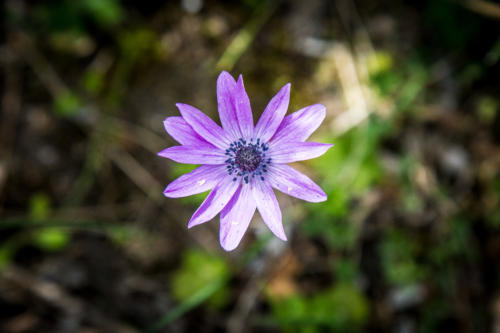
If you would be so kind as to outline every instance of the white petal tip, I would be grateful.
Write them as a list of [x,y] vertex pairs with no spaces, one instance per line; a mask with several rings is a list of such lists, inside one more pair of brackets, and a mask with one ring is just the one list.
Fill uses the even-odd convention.
[[285,234],[277,236],[276,234],[277,238],[278,238],[283,241],[287,242],[288,240]]
[[237,247],[237,245],[226,245],[221,243],[221,246],[226,252],[230,252],[236,249]]

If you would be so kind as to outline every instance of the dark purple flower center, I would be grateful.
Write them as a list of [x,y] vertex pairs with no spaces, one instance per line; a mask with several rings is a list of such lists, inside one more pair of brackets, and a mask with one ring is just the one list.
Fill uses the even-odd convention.
[[260,164],[262,160],[262,155],[261,151],[257,148],[253,146],[243,146],[236,151],[235,163],[239,168],[240,170],[245,171],[252,172],[256,170]]
[[225,153],[229,158],[225,161],[228,174],[233,176],[233,181],[236,181],[240,176],[247,183],[249,182],[250,178],[259,177],[264,181],[264,175],[267,171],[267,165],[271,162],[271,158],[266,158],[266,152],[268,148],[266,144],[260,142],[260,138],[255,141],[252,139],[248,142],[241,138],[240,139],[230,144],[230,146]]

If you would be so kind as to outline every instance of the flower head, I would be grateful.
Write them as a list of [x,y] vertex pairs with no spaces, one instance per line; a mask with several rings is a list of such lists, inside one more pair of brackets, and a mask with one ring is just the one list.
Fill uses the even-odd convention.
[[272,188],[297,198],[311,202],[320,202],[326,200],[327,196],[318,185],[306,176],[286,164],[297,161],[315,158],[325,153],[333,144],[304,142],[319,126],[325,117],[325,106],[318,104],[308,106],[285,117],[289,102],[290,92],[290,84],[285,85],[271,100],[255,126],[249,100],[240,74],[237,82],[229,73],[224,71],[219,76],[217,82],[218,107],[222,128],[199,110],[187,104],[177,104],[181,117],[168,117],[164,122],[166,131],[182,145],[168,148],[157,154],[180,163],[202,164],[191,172],[181,176],[168,185],[164,192],[165,196],[173,198],[187,196],[212,190],[190,219],[188,228],[207,222],[220,213],[220,242],[223,248],[228,251],[235,249],[240,242],[256,210],[260,213],[264,222],[279,239],[286,240],[280,208]]

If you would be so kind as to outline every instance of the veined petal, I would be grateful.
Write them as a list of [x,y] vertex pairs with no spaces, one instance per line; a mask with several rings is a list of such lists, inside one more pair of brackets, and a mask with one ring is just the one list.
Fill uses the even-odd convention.
[[182,116],[186,121],[193,129],[196,132],[203,138],[215,146],[221,149],[226,149],[230,142],[226,134],[223,129],[218,126],[212,119],[196,108],[186,104],[178,103],[176,104]]
[[201,144],[210,144],[193,130],[191,126],[180,116],[172,116],[174,117],[169,117],[164,120],[164,126],[168,134],[178,142],[183,145],[188,145],[195,146]]
[[289,166],[284,164],[274,164],[269,167],[269,171],[267,177],[266,177],[272,186],[282,192],[291,196],[310,202],[321,202],[326,200],[327,196],[321,188],[308,177],[300,172]]
[[221,213],[220,226],[220,242],[222,247],[227,251],[233,250],[237,247],[246,231],[255,212],[256,206],[255,200],[253,198],[250,186],[246,185],[242,185],[234,195],[230,202],[224,208]]
[[320,104],[315,104],[299,110],[285,117],[269,143],[276,144],[287,142],[293,142],[304,141],[317,129],[324,119],[326,115],[326,107]]
[[233,92],[236,86],[236,83],[233,77],[227,72],[223,71],[219,76],[217,80],[217,95],[219,116],[221,121],[222,126],[231,139],[236,140],[242,136],[239,126],[237,118],[236,111],[233,100]]
[[190,220],[188,224],[188,228],[201,224],[210,220],[218,214],[229,202],[240,185],[239,182],[232,181],[231,177],[224,177],[214,188],[193,215]]
[[273,163],[289,163],[297,161],[312,159],[320,156],[324,154],[334,144],[330,144],[311,142],[291,142],[278,145],[274,145],[270,147],[268,156],[272,159]]
[[236,113],[241,133],[244,139],[249,139],[253,137],[254,125],[252,112],[250,102],[247,94],[245,90],[242,75],[240,75],[236,84],[236,86],[233,92],[234,104],[236,109]]
[[286,241],[287,239],[282,222],[282,216],[278,201],[277,200],[272,188],[267,182],[262,181],[259,179],[254,179],[252,188],[253,196],[259,212],[264,222],[271,231],[279,238]]
[[166,149],[158,153],[159,156],[165,157],[179,163],[190,164],[210,164],[208,165],[224,164],[224,161],[228,158],[225,156],[223,151],[210,145],[198,146],[173,146]]
[[219,181],[225,176],[226,172],[225,168],[221,165],[203,165],[190,172],[179,177],[168,185],[164,191],[164,195],[171,198],[184,197],[204,192],[214,188]]
[[283,119],[283,118],[287,111],[289,103],[290,95],[290,88],[292,84],[288,83],[274,96],[268,104],[258,122],[255,129],[255,137],[261,139],[264,143],[270,140],[275,133]]

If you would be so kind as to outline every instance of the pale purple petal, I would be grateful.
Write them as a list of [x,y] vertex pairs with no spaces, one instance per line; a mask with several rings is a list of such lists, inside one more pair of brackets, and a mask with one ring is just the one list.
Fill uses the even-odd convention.
[[232,140],[236,140],[241,137],[241,133],[238,122],[233,100],[233,92],[236,86],[236,83],[233,77],[227,72],[223,71],[219,76],[217,80],[217,95],[219,115],[221,122],[222,126],[226,132],[230,136]]
[[224,177],[215,187],[196,211],[191,218],[188,224],[188,228],[201,224],[210,220],[218,214],[228,203],[240,185],[239,182],[232,181],[231,177]]
[[324,154],[327,150],[333,146],[333,144],[329,144],[312,142],[290,142],[271,146],[269,150],[268,156],[271,158],[273,163],[288,163],[316,158]]
[[280,143],[305,141],[319,126],[325,118],[326,112],[326,107],[318,103],[299,110],[285,117],[274,135],[271,139],[270,143],[276,144]]
[[164,122],[164,126],[168,134],[178,142],[183,145],[194,146],[201,144],[210,144],[193,130],[191,126],[180,116],[175,116],[166,118]]
[[270,165],[266,178],[273,187],[286,194],[310,202],[321,202],[326,200],[327,196],[322,189],[307,176],[287,165],[281,164]]
[[260,179],[256,179],[252,182],[253,186],[252,190],[254,199],[258,210],[261,215],[264,222],[271,231],[279,238],[286,241],[287,239],[282,222],[282,216],[279,204],[273,191],[271,186],[266,182],[260,180]]
[[196,108],[186,104],[178,103],[176,104],[182,116],[186,121],[193,129],[197,133],[206,140],[215,146],[221,149],[226,149],[231,141],[227,137],[223,129],[216,124],[212,119]]
[[263,142],[267,142],[275,133],[283,119],[283,118],[287,111],[289,103],[290,95],[290,89],[291,85],[288,83],[274,96],[268,104],[258,122],[255,129],[255,137],[260,138]]
[[166,149],[158,153],[159,156],[165,157],[170,159],[179,163],[190,164],[208,164],[210,165],[223,164],[227,158],[227,156],[225,156],[223,151],[210,145],[198,146],[173,146]]
[[179,177],[168,185],[164,192],[164,195],[171,198],[184,197],[204,192],[209,190],[215,187],[225,175],[226,173],[225,167],[221,165],[203,165],[190,172]]
[[225,206],[221,213],[220,226],[220,242],[222,247],[227,251],[231,251],[237,247],[246,231],[255,212],[256,205],[251,192],[250,186],[244,184],[234,195],[233,197],[226,207]]
[[243,139],[249,139],[253,137],[254,125],[252,112],[249,99],[244,87],[242,75],[240,75],[236,84],[236,86],[233,92],[234,104],[236,109],[236,113],[239,125],[242,135]]

